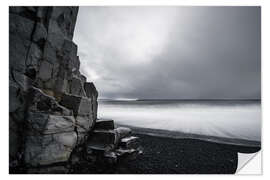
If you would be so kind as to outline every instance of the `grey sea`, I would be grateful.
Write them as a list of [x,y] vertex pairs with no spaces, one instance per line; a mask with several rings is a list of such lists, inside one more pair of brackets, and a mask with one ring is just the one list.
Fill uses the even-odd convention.
[[98,118],[113,119],[117,124],[124,125],[140,129],[149,129],[145,132],[160,134],[182,138],[185,137],[193,137],[213,141],[221,141],[224,143],[255,145],[260,144],[261,138],[261,102],[254,100],[217,100],[219,101],[209,100],[198,101],[192,100],[151,100],[126,101],[120,100],[116,101],[100,100],[99,103]]

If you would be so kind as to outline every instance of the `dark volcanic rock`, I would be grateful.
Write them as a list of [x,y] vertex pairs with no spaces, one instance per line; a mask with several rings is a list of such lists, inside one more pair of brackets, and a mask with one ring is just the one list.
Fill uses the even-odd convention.
[[93,83],[85,82],[84,85],[85,92],[87,97],[93,100],[92,103],[92,107],[93,107],[92,109],[94,118],[95,117],[97,117],[97,113],[98,103],[97,101],[98,93]]
[[61,99],[60,104],[70,109],[72,109],[75,116],[84,115],[88,115],[92,114],[92,110],[91,105],[92,107],[91,100],[91,99],[86,98],[79,96],[72,95],[66,94],[64,94]]
[[133,136],[129,136],[131,137],[128,137],[121,139],[120,144],[120,146],[126,149],[130,149],[131,148],[135,149],[139,147],[140,146],[139,139],[140,138]]
[[27,123],[27,128],[29,129],[28,133],[35,134],[40,134],[44,135],[49,134],[54,134],[58,133],[74,131],[75,125],[75,120],[73,116],[67,116],[51,115],[46,113],[42,113],[36,112],[34,113],[30,113],[28,114]]
[[116,132],[120,140],[121,139],[125,137],[130,136],[132,131],[131,130],[130,128],[124,127],[119,127],[115,129]]
[[97,129],[104,130],[113,130],[115,128],[114,125],[114,121],[112,120],[102,120],[104,119],[100,120],[100,119],[96,121],[95,128],[95,129],[99,130]]
[[[9,122],[10,138],[9,147],[10,167],[14,169],[18,166],[26,167],[31,166],[31,172],[45,172],[55,171],[59,172],[65,169],[60,166],[56,168],[41,168],[41,166],[65,162],[69,160],[71,153],[78,144],[84,143],[89,132],[95,123],[97,114],[97,92],[93,83],[86,82],[86,78],[79,72],[80,64],[79,58],[77,55],[77,46],[72,40],[78,11],[78,7],[10,7],[9,12],[9,112]],[[84,84],[91,84],[91,88],[90,86]]]
[[76,133],[73,131],[69,131],[71,132],[51,133],[53,134],[41,135],[33,135],[31,134],[27,136],[25,144],[26,148],[24,154],[25,152],[25,156],[24,160],[26,164],[32,166],[45,165],[49,165],[55,163],[61,162],[65,162],[69,159],[71,152],[75,146],[76,145],[77,137]]
[[88,140],[87,145],[89,147],[94,150],[97,150],[106,151],[110,150],[114,148],[118,141],[118,137],[116,132],[113,130],[96,130],[92,132]]
[[70,85],[70,93],[75,95],[82,96],[86,97],[85,91],[81,80],[80,78],[73,76],[75,77],[72,77]]
[[29,90],[28,95],[28,100],[29,102],[28,111],[35,112],[43,112],[51,114],[68,116],[71,115],[73,115],[72,111],[63,106],[62,106],[57,102],[55,98],[51,96],[46,94],[39,89],[34,87],[33,87]]

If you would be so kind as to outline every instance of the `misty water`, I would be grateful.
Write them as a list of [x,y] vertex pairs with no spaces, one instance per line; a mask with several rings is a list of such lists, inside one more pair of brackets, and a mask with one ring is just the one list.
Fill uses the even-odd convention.
[[186,101],[182,100],[176,101],[158,101],[99,101],[98,118],[113,119],[117,124],[139,127],[165,130],[202,135],[213,136],[224,138],[239,139],[253,141],[260,141],[261,137],[261,105],[260,101]]

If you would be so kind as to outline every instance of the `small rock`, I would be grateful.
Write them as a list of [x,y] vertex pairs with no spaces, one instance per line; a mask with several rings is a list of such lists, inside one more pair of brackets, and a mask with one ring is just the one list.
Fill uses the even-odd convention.
[[114,121],[112,120],[98,120],[97,122],[96,120],[95,129],[98,130],[113,130],[114,128]]
[[119,127],[115,129],[116,132],[119,138],[120,139],[121,139],[130,135],[131,135],[131,131],[132,132],[130,128],[124,127]]
[[132,148],[135,149],[139,147],[140,146],[139,139],[140,138],[133,136],[129,136],[131,137],[126,137],[122,139],[121,138],[120,145],[122,147],[128,149]]

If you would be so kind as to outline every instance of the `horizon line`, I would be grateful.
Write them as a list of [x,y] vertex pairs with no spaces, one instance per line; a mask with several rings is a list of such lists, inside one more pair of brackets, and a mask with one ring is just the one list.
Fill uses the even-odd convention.
[[194,100],[199,101],[204,101],[208,100],[209,101],[214,100],[212,101],[225,100],[241,100],[246,101],[251,100],[258,101],[262,99],[260,98],[251,98],[247,99],[241,98],[227,98],[221,99],[223,98],[215,99],[210,98],[212,99],[205,98],[201,99],[173,99],[172,98],[168,99],[163,98],[161,99],[152,99],[148,98],[150,99],[142,98],[144,99],[128,98],[98,98],[98,100],[103,100],[120,101],[139,101],[154,100],[158,100],[156,101],[161,100],[162,101],[171,100],[185,100],[196,101]]

